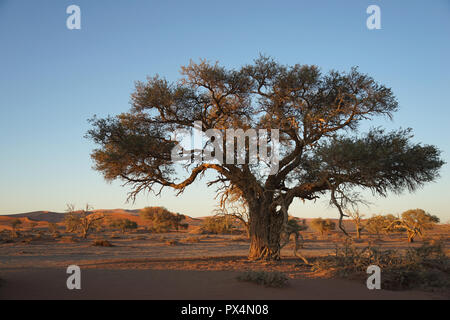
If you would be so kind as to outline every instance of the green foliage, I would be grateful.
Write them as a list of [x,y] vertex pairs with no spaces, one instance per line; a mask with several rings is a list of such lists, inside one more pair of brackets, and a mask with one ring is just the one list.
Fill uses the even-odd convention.
[[187,218],[183,215],[178,213],[173,213],[163,207],[147,207],[141,210],[140,216],[145,219],[151,222],[150,231],[158,233],[168,232],[173,229],[177,231],[180,229],[187,229],[188,224],[181,222]]
[[276,271],[271,272],[261,271],[246,271],[238,276],[237,279],[241,281],[251,282],[268,287],[278,287],[276,288],[286,287],[288,284],[288,277],[283,273]]
[[392,222],[396,220],[396,217],[392,215],[374,215],[366,221],[365,228],[369,233],[378,235],[379,236],[383,233],[387,233],[387,229]]
[[227,215],[223,216],[219,216],[207,217],[202,221],[202,223],[201,227],[203,231],[207,233],[218,234],[229,234],[233,232],[236,228],[234,221],[234,219]]
[[409,225],[419,227],[426,230],[432,229],[434,225],[440,222],[440,219],[436,216],[425,212],[424,210],[420,209],[412,209],[402,213],[402,220],[403,220]]
[[435,224],[439,223],[440,219],[436,216],[430,214],[421,209],[410,209],[412,210],[405,211],[399,219],[395,219],[387,226],[386,231],[406,231],[408,238],[408,242],[413,242],[416,235],[423,237],[425,230],[429,230],[433,228]]
[[292,217],[289,217],[287,224],[288,226],[289,232],[299,232],[308,229],[308,227],[305,222],[304,220],[301,225],[298,221],[298,220]]
[[327,172],[331,175],[335,175],[335,172],[339,172],[340,185],[346,181],[356,184],[360,184],[378,194],[386,196],[388,191],[399,192],[405,189],[412,191],[421,186],[426,182],[432,181],[438,177],[438,170],[444,163],[440,158],[440,151],[432,146],[413,145],[410,140],[412,135],[410,129],[387,133],[382,129],[377,128],[371,131],[365,136],[359,138],[343,135],[327,142],[319,148],[316,160],[317,164],[321,164],[321,170]]
[[311,227],[318,232],[323,236],[324,234],[329,232],[335,230],[337,224],[330,219],[328,219],[316,218],[311,221]]
[[127,231],[136,229],[138,228],[138,224],[134,221],[127,219],[115,219],[111,221],[109,225],[111,228],[115,228],[119,229],[124,233]]

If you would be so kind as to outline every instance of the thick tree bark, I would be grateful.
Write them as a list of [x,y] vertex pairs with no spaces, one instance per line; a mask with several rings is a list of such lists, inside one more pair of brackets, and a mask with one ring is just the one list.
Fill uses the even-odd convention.
[[248,258],[252,260],[279,260],[281,248],[280,249],[281,234],[283,229],[284,221],[283,214],[269,211],[269,204],[264,202],[260,202],[249,205],[250,221],[250,235],[251,243]]

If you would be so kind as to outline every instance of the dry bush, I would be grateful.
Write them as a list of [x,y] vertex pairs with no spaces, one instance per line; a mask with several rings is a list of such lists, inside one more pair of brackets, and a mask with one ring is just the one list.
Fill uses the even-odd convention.
[[19,219],[15,219],[10,223],[12,230],[11,228],[10,234],[11,232],[11,238],[19,238],[21,235],[19,231],[21,224],[22,226],[22,221]]
[[237,278],[239,281],[243,281],[255,283],[261,285],[268,287],[277,287],[279,288],[288,286],[288,278],[285,274],[278,271],[269,272],[263,271],[246,271],[238,276]]
[[61,243],[78,243],[79,241],[76,237],[72,236],[66,236],[64,237],[60,237],[62,238],[58,241]]
[[93,241],[92,246],[110,247],[111,247],[115,246],[113,245],[107,240],[99,239],[97,239]]
[[25,237],[27,238],[23,238],[20,242],[24,244],[31,244],[33,240],[33,238],[31,237]]
[[214,234],[230,234],[234,231],[236,230],[237,226],[235,225],[235,221],[227,215],[223,216],[217,216],[209,217],[205,218],[202,222],[202,226],[201,226],[204,231],[204,232]]
[[53,237],[54,238],[60,238],[61,236],[58,230],[58,227],[56,223],[54,223],[50,222],[48,225],[48,230]]
[[396,220],[396,217],[391,214],[389,214],[384,216],[382,215],[375,215],[368,219],[365,224],[365,228],[369,234],[375,234],[379,239],[381,235],[381,234],[385,234],[388,232],[387,228],[388,228],[390,224]]
[[66,228],[67,232],[75,232],[80,234],[82,238],[86,239],[88,235],[92,230],[96,230],[99,228],[99,224],[100,220],[104,219],[104,215],[100,214],[96,214],[91,210],[94,209],[87,204],[85,210],[75,211],[75,206],[71,204],[68,204],[64,221]]
[[334,223],[331,219],[327,219],[317,218],[311,221],[311,228],[320,233],[322,237],[332,231],[335,230],[336,226],[335,221]]
[[173,213],[163,207],[147,207],[142,209],[140,215],[143,219],[147,220],[152,224],[149,228],[150,232],[158,233],[162,233],[169,232],[174,229],[174,230],[178,231],[181,229],[187,229],[189,224],[182,223],[187,217],[183,215],[178,213]]
[[197,226],[193,228],[189,231],[189,234],[193,234],[200,235],[205,234],[207,233],[202,226]]
[[165,243],[166,245],[171,246],[175,246],[179,244],[178,240],[174,239],[170,239],[172,240],[167,240]]
[[307,233],[304,237],[305,239],[312,240],[318,240],[318,236],[312,233]]
[[110,221],[109,222],[109,227],[113,228],[114,229],[119,229],[122,233],[123,234],[129,231],[134,230],[138,228],[138,224],[136,222],[129,219],[114,219]]
[[200,237],[196,236],[191,236],[186,238],[185,238],[181,240],[181,242],[186,243],[199,243],[201,241]]
[[317,258],[312,267],[313,271],[326,271],[331,274],[346,278],[367,278],[366,270],[369,265],[376,265],[380,267],[382,271],[382,289],[399,290],[417,288],[425,289],[436,288],[450,288],[450,261],[449,257],[445,255],[442,244],[431,245],[424,243],[420,248],[409,248],[405,254],[401,254],[395,250],[381,250],[375,247],[369,246],[358,250],[353,244],[349,239],[342,247],[337,246],[335,255]]

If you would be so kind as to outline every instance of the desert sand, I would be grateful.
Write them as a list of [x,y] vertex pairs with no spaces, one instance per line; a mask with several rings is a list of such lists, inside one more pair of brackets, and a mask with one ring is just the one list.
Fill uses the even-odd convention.
[[[200,223],[201,219],[189,219],[190,227],[187,231],[155,234],[140,230],[123,234],[119,232],[105,231],[93,234],[86,239],[64,234],[57,239],[38,231],[47,223],[43,218],[29,221],[30,217],[22,217],[24,229],[28,223],[37,221],[38,225],[19,240],[0,243],[0,299],[288,299],[449,299],[450,295],[446,292],[410,291],[368,290],[364,280],[344,280],[313,272],[299,259],[292,255],[293,243],[284,248],[281,262],[251,262],[246,259],[249,243],[244,235],[192,235],[192,229]],[[300,250],[306,257],[311,258],[333,254],[336,245],[341,239],[337,232],[322,238],[309,230],[302,234],[305,239],[304,248]],[[281,271],[289,277],[288,287],[284,288],[267,288],[256,284],[238,281],[237,275],[247,270]],[[411,246],[420,246],[420,241],[409,245],[401,234],[377,240],[385,249],[404,250]],[[67,275],[66,268],[74,264],[81,268],[81,290],[68,290],[66,286]],[[110,247],[92,246],[93,239],[107,239],[114,246]],[[367,236],[356,245],[363,247],[374,240]],[[4,234],[8,233],[7,217],[3,217]],[[448,229],[442,229],[440,234],[448,237]],[[51,219],[58,223],[57,215],[51,215]],[[131,213],[121,213],[121,215],[134,215]],[[445,245],[449,250],[449,241]]]

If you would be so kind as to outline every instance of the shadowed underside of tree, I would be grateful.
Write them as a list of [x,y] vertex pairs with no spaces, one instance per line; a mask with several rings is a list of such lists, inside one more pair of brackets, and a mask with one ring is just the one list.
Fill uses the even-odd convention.
[[[353,190],[357,188],[368,189],[379,195],[386,196],[388,191],[398,192],[415,189],[424,183],[435,179],[442,164],[439,150],[433,146],[411,143],[411,130],[401,130],[387,133],[377,128],[364,135],[356,135],[359,122],[379,116],[391,117],[398,107],[397,101],[390,90],[354,68],[347,73],[332,71],[323,75],[317,66],[304,65],[284,66],[263,55],[250,64],[237,70],[228,70],[220,65],[201,61],[198,65],[192,62],[182,69],[182,80],[173,84],[157,76],[136,84],[136,89],[132,96],[132,106],[130,112],[102,119],[93,118],[87,136],[100,146],[92,154],[96,169],[102,172],[107,180],[119,179],[133,188],[129,198],[134,199],[141,191],[152,191],[158,194],[166,186],[182,192],[206,171],[214,171],[218,174],[208,182],[208,186],[216,185],[222,191],[232,187],[240,190],[249,210],[249,229],[251,240],[249,259],[279,259],[281,233],[288,221],[288,209],[294,199],[312,200],[330,195],[331,203],[337,207],[342,217],[345,204],[355,200]],[[194,121],[201,121],[203,131],[210,129],[279,129],[279,170],[270,176],[264,170],[269,164],[261,161],[257,164],[250,163],[247,156],[245,164],[224,164],[198,161],[195,157],[183,166],[188,175],[181,176],[180,164],[172,161],[171,152],[177,143],[171,134],[176,130],[194,128]],[[224,154],[235,149],[224,143],[221,147]],[[199,150],[191,150],[193,156]]]

